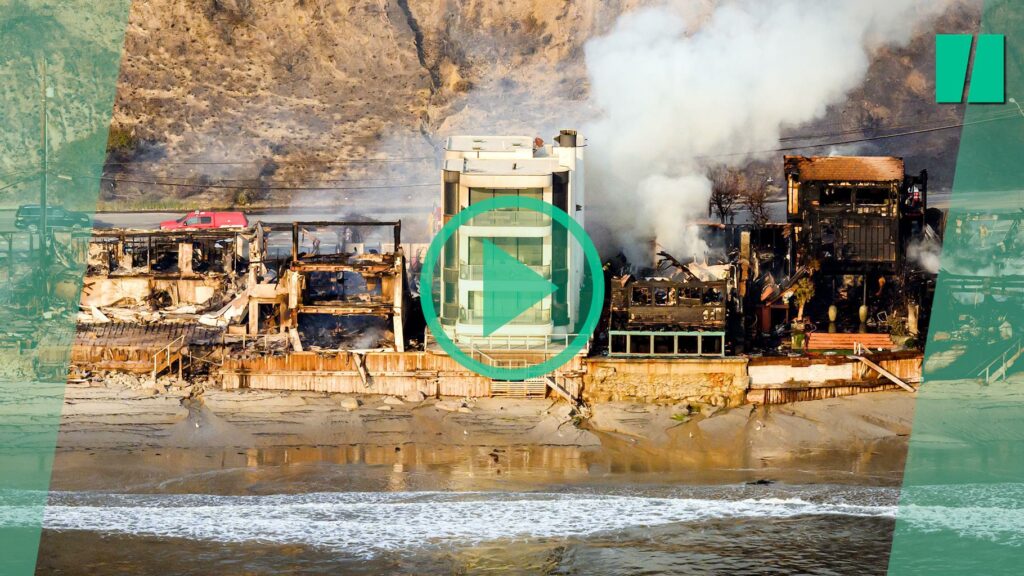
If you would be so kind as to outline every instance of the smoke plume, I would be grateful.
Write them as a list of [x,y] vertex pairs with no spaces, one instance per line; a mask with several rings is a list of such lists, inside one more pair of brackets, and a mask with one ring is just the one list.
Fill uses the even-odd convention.
[[941,258],[942,246],[936,234],[928,228],[926,234],[920,238],[912,240],[908,245],[907,256],[911,261],[915,262],[924,270],[932,274],[938,274],[941,266]]
[[916,0],[867,0],[844,2],[732,0],[710,8],[692,9],[693,3],[667,2],[623,15],[608,34],[589,41],[585,49],[592,101],[601,116],[583,127],[588,143],[588,204],[595,216],[599,242],[615,244],[603,248],[621,249],[635,263],[650,263],[652,239],[675,256],[703,258],[707,249],[694,223],[706,215],[711,186],[706,176],[709,167],[722,164],[739,167],[755,159],[774,158],[781,131],[824,116],[829,106],[840,103],[862,82],[875,49],[884,44],[904,44],[912,38],[915,27],[941,12],[945,3]]

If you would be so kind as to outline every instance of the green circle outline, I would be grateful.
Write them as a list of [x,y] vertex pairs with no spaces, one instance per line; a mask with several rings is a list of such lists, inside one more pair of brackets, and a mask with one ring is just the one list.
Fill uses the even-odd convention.
[[[431,242],[424,260],[420,276],[420,301],[426,324],[443,350],[461,365],[480,375],[497,380],[524,380],[548,374],[566,364],[580,351],[584,349],[597,327],[604,298],[603,270],[597,249],[583,227],[564,211],[547,202],[538,199],[513,196],[501,196],[473,204],[461,210],[446,223]],[[444,246],[464,223],[479,215],[501,208],[523,208],[547,215],[569,231],[573,237],[583,248],[584,258],[591,273],[592,287],[588,312],[580,331],[563,351],[543,362],[521,368],[503,368],[487,365],[474,359],[460,349],[454,341],[448,336],[440,322],[433,301],[433,277]]]

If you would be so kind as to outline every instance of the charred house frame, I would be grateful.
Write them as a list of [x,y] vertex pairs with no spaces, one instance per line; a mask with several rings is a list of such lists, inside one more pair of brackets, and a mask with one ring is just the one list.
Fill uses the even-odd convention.
[[[286,321],[290,328],[298,329],[300,315],[358,316],[375,317],[391,321],[394,338],[394,350],[404,352],[404,310],[407,297],[404,257],[401,247],[401,222],[343,222],[294,222],[292,226],[292,259],[284,280],[288,296]],[[391,227],[393,231],[393,250],[389,252],[382,249],[379,253],[363,251],[358,242],[351,242],[351,238],[339,238],[338,247],[329,252],[321,252],[318,239],[314,250],[306,252],[301,250],[301,237],[305,231],[326,228],[340,230],[342,235],[350,235],[359,229]],[[347,288],[357,279],[359,286],[351,290]]]
[[[794,228],[797,265],[820,270],[814,274],[819,294],[832,292],[832,298],[818,298],[819,305],[842,299],[841,293],[846,294],[850,307],[864,305],[878,312],[895,309],[902,303],[920,303],[923,296],[911,278],[912,266],[906,260],[907,249],[911,240],[923,232],[927,202],[927,172],[923,171],[917,176],[905,175],[903,159],[895,157],[818,157],[786,156],[784,160],[787,194],[787,220]],[[813,309],[811,316],[822,318],[821,310]]]

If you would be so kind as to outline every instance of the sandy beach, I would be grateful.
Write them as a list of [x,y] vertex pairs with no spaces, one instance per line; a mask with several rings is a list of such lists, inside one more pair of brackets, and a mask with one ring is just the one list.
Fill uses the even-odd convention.
[[566,403],[552,400],[484,399],[403,399],[375,396],[358,397],[317,393],[201,390],[201,385],[173,384],[156,389],[121,381],[72,383],[67,387],[53,480],[53,489],[116,489],[133,484],[135,476],[152,479],[236,466],[251,470],[323,463],[472,469],[473,483],[536,484],[549,480],[599,483],[620,476],[649,476],[659,482],[715,483],[758,480],[897,485],[901,476],[913,411],[913,396],[902,392],[887,392],[776,406],[745,406],[690,414],[687,406],[618,403],[594,404],[589,418],[576,417]]

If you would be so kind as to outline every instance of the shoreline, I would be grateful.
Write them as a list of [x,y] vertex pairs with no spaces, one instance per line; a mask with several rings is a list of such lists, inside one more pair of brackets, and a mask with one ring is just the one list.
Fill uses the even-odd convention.
[[[915,398],[902,392],[883,392],[772,406],[746,405],[688,415],[684,406],[614,402],[593,405],[590,419],[575,418],[566,402],[488,398],[408,401],[391,397],[295,392],[201,390],[201,383],[157,389],[132,387],[116,381],[72,383],[67,388],[51,489],[56,490],[164,490],[170,481],[175,489],[232,493],[250,490],[269,479],[298,478],[329,469],[332,476],[362,476],[368,489],[411,486],[417,489],[530,489],[559,484],[649,483],[720,484],[763,481],[898,486],[901,481]],[[220,484],[209,485],[202,475],[220,476]]]

